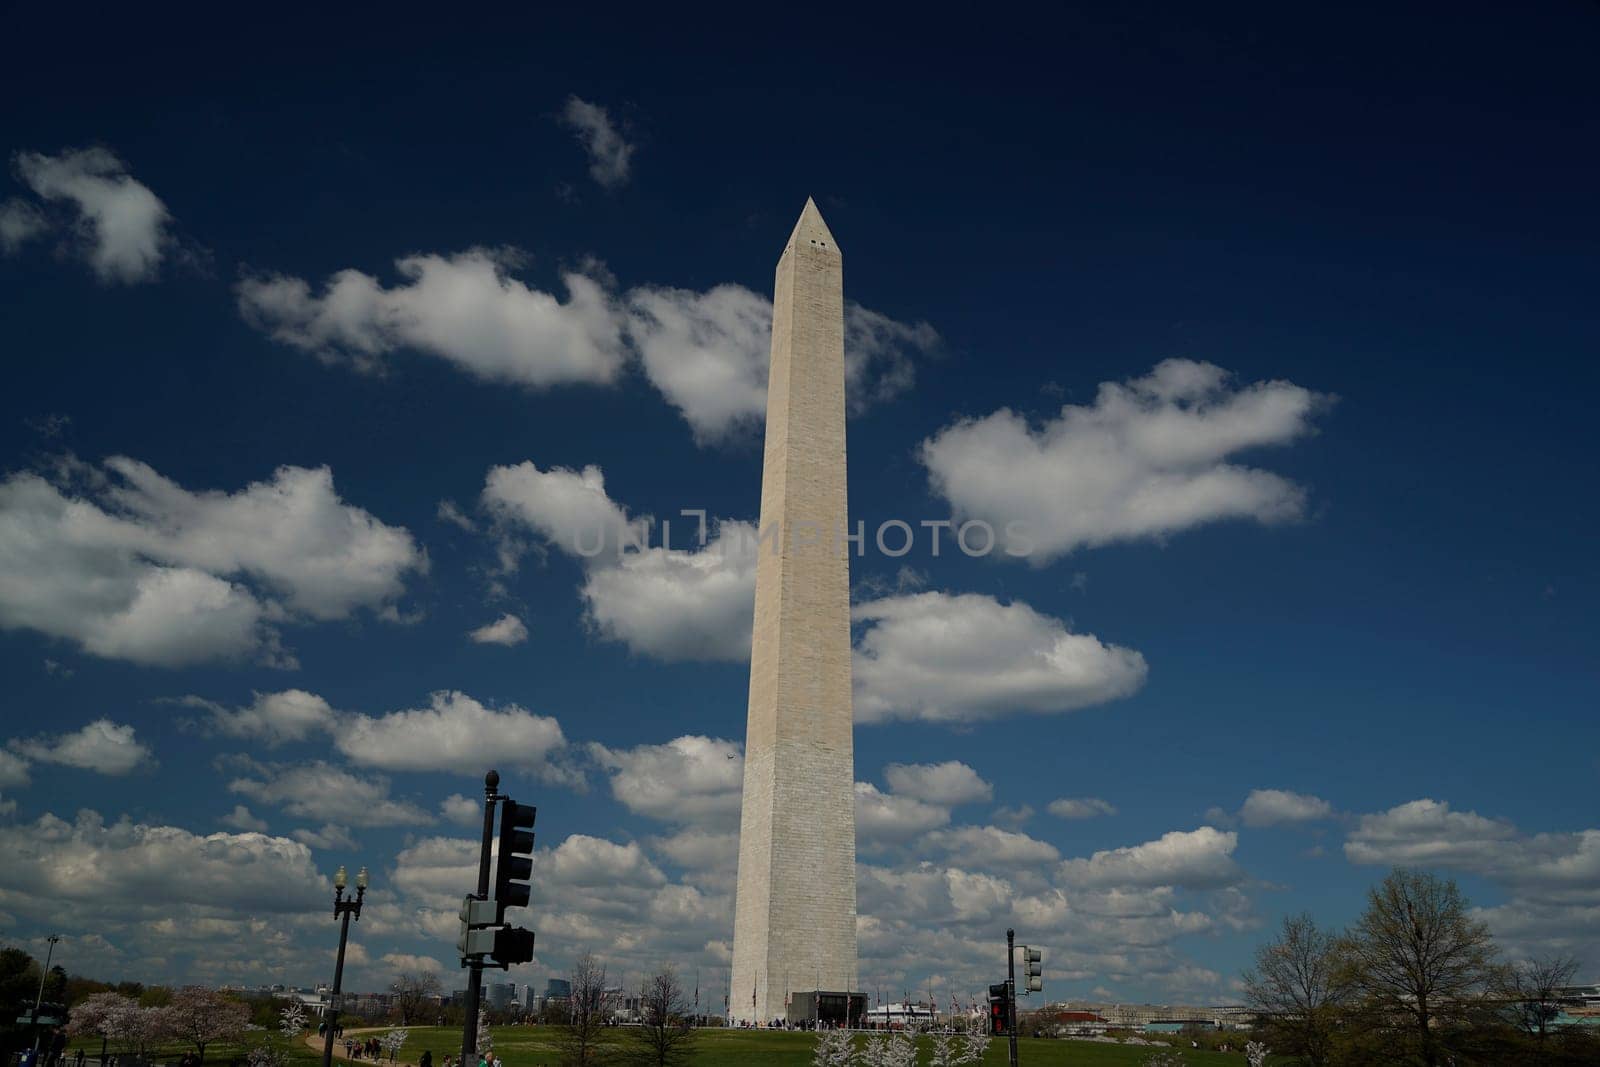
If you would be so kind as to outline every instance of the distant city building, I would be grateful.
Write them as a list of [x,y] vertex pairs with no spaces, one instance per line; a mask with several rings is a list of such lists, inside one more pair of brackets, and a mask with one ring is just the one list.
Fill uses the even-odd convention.
[[491,983],[487,985],[486,998],[489,1007],[496,1011],[508,1011],[513,1003],[515,994],[514,986],[510,983]]
[[[1105,1028],[1143,1030],[1149,1032],[1175,1032],[1191,1025],[1211,1029],[1247,1029],[1253,1021],[1253,1013],[1247,1007],[1239,1005],[1207,1006],[1160,1004],[1132,1004],[1090,1001],[1068,1001],[1044,1006],[1041,1010],[1051,1015],[1085,1013],[1097,1016]],[[1088,1020],[1063,1023],[1069,1028],[1091,1028],[1098,1024]]]
[[928,1024],[936,1021],[937,1011],[933,1006],[919,1003],[890,1003],[866,1010],[863,1017],[867,1026],[878,1028],[897,1028],[912,1024]]
[[571,992],[570,982],[564,979],[553,978],[547,979],[544,996],[547,1000],[570,1000]]

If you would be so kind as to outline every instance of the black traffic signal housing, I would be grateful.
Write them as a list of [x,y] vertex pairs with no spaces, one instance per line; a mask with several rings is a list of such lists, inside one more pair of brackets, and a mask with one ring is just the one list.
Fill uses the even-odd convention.
[[989,986],[989,1007],[990,1033],[994,1036],[1006,1036],[1009,1032],[1010,1008],[1009,986],[1005,983]]
[[533,806],[518,804],[508,798],[502,802],[498,854],[493,896],[502,923],[507,908],[528,906],[531,894],[532,858],[535,836],[531,829],[535,823],[537,809]]
[[1042,991],[1042,950],[1019,946],[1019,954],[1024,974],[1019,993],[1023,995]]
[[506,927],[495,931],[494,944],[491,956],[495,963],[504,968],[514,964],[524,964],[532,961],[534,954],[535,931],[514,927]]

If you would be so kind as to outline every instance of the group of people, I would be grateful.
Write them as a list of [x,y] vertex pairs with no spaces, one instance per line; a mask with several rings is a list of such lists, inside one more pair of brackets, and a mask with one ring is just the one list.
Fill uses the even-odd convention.
[[[364,1056],[376,1058],[381,1056],[381,1047],[375,1038],[358,1044],[347,1041],[347,1056],[352,1059],[360,1059]],[[477,1057],[476,1067],[505,1067],[503,1060],[495,1056],[493,1050],[486,1050]],[[463,1057],[452,1054],[446,1054],[441,1062],[441,1067],[464,1067],[471,1062]],[[423,1050],[418,1061],[418,1067],[435,1067],[431,1050]]]
[[[486,1050],[479,1054],[476,1067],[504,1067],[504,1061],[496,1057],[492,1050]],[[468,1062],[465,1057],[458,1057],[447,1053],[442,1062],[442,1067],[464,1067]],[[426,1052],[418,1067],[432,1067],[431,1054]]]
[[20,1067],[64,1067],[69,1063],[77,1067],[83,1067],[85,1052],[81,1047],[70,1056],[66,1054],[67,1036],[65,1030],[57,1030],[40,1041],[37,1051],[31,1048],[24,1049],[19,1056],[17,1061]]
[[344,1045],[347,1058],[354,1060],[366,1059],[377,1060],[382,1058],[382,1043],[376,1036],[359,1041],[345,1039]]
[[[66,1048],[67,1036],[65,1030],[58,1030],[41,1041],[39,1049],[25,1048],[16,1057],[17,1067],[84,1067],[87,1056],[85,1049],[81,1047],[69,1053]],[[100,1067],[109,1067],[116,1063],[117,1056],[112,1053]]]

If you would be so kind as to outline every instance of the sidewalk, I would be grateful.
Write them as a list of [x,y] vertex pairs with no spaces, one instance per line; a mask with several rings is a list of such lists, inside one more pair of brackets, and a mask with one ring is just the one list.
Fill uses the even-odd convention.
[[[385,1055],[380,1061],[365,1057],[357,1058],[345,1054],[344,1040],[355,1039],[376,1033],[386,1032],[398,1027],[383,1026],[346,1029],[343,1036],[336,1038],[334,1043],[333,1058],[335,1062],[356,1063],[371,1065],[371,1067],[417,1067],[413,1062],[398,1059],[391,1061]],[[312,1032],[305,1039],[305,1043],[315,1051],[319,1057],[325,1052],[325,1037]]]

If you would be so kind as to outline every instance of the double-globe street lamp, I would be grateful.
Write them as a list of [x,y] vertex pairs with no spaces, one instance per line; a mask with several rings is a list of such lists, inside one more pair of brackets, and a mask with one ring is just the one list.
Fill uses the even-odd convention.
[[361,867],[356,876],[356,892],[353,898],[346,900],[343,895],[347,884],[347,869],[342,865],[337,869],[334,879],[335,893],[334,916],[342,920],[334,980],[330,996],[329,1008],[325,1018],[326,1033],[323,1060],[324,1067],[331,1067],[335,1040],[335,1033],[339,1010],[339,1002],[349,923],[352,916],[359,920],[363,899],[370,879],[366,866]]

